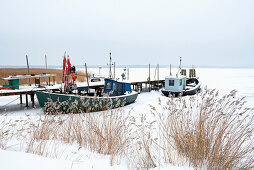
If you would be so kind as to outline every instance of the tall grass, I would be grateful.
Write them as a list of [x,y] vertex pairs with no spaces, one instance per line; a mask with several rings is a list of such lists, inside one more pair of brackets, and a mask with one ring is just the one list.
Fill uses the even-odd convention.
[[[181,98],[175,99],[171,98],[166,105],[163,106],[163,113],[159,112],[153,107],[153,111],[158,115],[160,124],[159,126],[162,127],[162,137],[166,143],[165,144],[166,153],[165,156],[170,158],[167,159],[170,163],[172,150],[176,150],[178,154],[178,157],[182,158],[193,167],[205,169],[252,169],[254,164],[253,139],[253,109],[243,107],[245,103],[244,98],[240,99],[235,97],[236,91],[231,91],[230,94],[220,97],[218,91],[205,89],[198,97]],[[178,160],[173,161],[175,162],[179,162],[179,158]]]

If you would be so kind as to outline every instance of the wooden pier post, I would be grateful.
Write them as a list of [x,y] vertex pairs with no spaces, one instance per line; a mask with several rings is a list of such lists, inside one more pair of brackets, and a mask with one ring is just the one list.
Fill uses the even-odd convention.
[[26,107],[28,107],[28,96],[26,92]]
[[35,104],[34,99],[34,93],[30,94],[32,105],[33,109]]
[[171,68],[171,63],[170,66],[170,77],[172,75]]
[[[45,59],[46,71],[46,75],[47,73],[47,56],[45,54]],[[47,85],[51,86],[50,85],[50,76],[49,78],[49,82],[47,82]]]
[[114,80],[115,78],[115,61],[114,63]]
[[157,73],[158,73],[157,78],[157,85],[159,89],[159,64],[157,64],[157,70],[158,68]]
[[127,69],[127,80],[129,80],[129,66]]
[[[28,75],[30,75],[29,67],[28,56],[26,55],[27,69]],[[29,79],[29,86],[31,86],[30,77]]]
[[87,93],[89,93],[89,82],[87,70],[87,66],[85,62],[85,68],[86,72],[87,82],[88,88]]
[[20,104],[22,104],[22,94],[20,94]]
[[150,78],[150,63],[149,66],[149,79],[148,77],[149,81],[148,79],[149,85],[149,93],[151,91],[151,87]]

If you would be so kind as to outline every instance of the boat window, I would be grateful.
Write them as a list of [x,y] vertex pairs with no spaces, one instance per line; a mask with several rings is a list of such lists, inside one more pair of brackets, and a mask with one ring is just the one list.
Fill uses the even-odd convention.
[[113,91],[116,91],[117,89],[117,84],[115,83],[113,83]]
[[179,85],[182,86],[182,79],[180,79],[180,81]]
[[169,86],[174,86],[174,80],[169,80]]
[[106,87],[106,89],[111,89],[111,83],[109,82],[107,82]]
[[101,80],[98,78],[93,78],[95,79],[91,79],[91,82],[99,82]]
[[123,84],[120,83],[119,86],[118,91],[118,95],[121,95],[122,93],[123,88]]

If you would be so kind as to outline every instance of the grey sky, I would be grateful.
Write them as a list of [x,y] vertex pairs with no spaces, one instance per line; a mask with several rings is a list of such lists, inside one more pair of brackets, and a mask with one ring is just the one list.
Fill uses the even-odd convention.
[[70,55],[72,63],[78,65],[85,63],[89,65],[104,65],[108,60],[108,54],[111,50],[114,61],[119,65],[128,64],[178,64],[179,56],[183,56],[183,65],[230,66],[243,66],[254,67],[254,0],[249,0],[130,0],[20,0],[0,0],[0,49],[1,65],[25,65],[25,54],[29,56],[30,64],[35,65],[44,65],[44,55],[48,55],[48,65],[60,65],[65,50]]

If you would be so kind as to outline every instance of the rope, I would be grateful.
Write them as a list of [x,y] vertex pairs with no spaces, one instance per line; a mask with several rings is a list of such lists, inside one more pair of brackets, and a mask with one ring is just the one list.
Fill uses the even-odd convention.
[[17,100],[18,98],[19,100],[19,97],[15,99],[8,103],[1,107],[4,107]]

